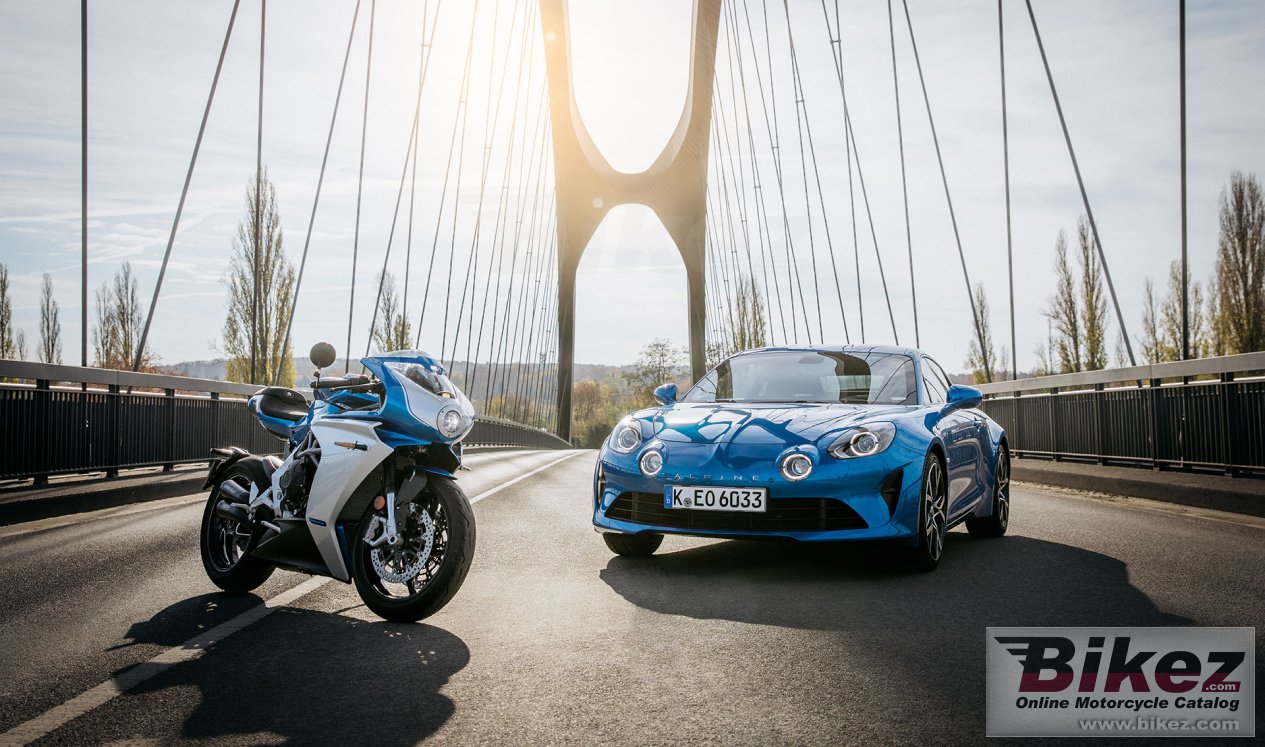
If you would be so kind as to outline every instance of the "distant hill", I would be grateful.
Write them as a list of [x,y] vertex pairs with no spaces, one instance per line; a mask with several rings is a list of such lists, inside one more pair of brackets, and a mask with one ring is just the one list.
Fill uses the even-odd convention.
[[[492,397],[500,394],[503,389],[515,390],[517,377],[535,374],[534,379],[540,372],[540,364],[517,364],[508,368],[503,364],[495,367],[485,363],[478,363],[468,367],[464,361],[457,361],[450,367],[449,375],[457,385],[466,390],[465,379],[467,369],[472,380],[476,382],[478,394],[482,396],[490,376],[495,368],[497,382],[492,387]],[[193,378],[226,380],[226,359],[214,359],[181,362],[169,365],[170,370],[180,371]],[[630,365],[622,366],[576,363],[574,369],[574,381],[595,380],[599,381],[612,377],[617,377],[634,368]],[[308,357],[296,357],[294,361],[297,374],[296,384],[301,387],[309,386],[315,368]],[[345,359],[339,359],[326,372],[340,374],[347,368]],[[354,371],[359,359],[353,359],[352,366]]]

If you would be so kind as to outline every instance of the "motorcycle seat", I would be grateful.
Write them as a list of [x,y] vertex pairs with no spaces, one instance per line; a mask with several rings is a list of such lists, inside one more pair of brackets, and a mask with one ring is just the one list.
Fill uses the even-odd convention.
[[259,411],[271,417],[296,421],[307,415],[310,403],[303,394],[294,389],[283,387],[268,387],[257,393]]

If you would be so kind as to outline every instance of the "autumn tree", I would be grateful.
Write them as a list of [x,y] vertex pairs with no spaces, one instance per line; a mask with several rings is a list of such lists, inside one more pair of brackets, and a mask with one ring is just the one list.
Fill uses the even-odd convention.
[[[96,366],[103,368],[122,370],[130,370],[134,364],[142,333],[143,317],[138,290],[138,282],[128,262],[124,262],[111,281],[102,284],[95,293],[95,324],[92,335]],[[140,370],[153,370],[158,357],[147,347],[141,361]]]
[[[295,374],[291,342],[284,338],[295,287],[295,270],[285,253],[275,187],[265,171],[261,180],[261,198],[257,206],[254,180],[248,185],[246,196],[246,216],[238,225],[229,266],[225,279],[228,291],[228,312],[223,328],[223,350],[227,358],[227,378],[232,381],[271,384],[275,381],[284,386],[294,386]],[[258,246],[258,307],[255,304],[257,242]],[[251,382],[252,352],[255,358],[255,380]]]
[[685,369],[686,352],[676,347],[668,339],[658,338],[642,348],[633,369],[624,375],[630,389],[633,402],[639,406],[649,406],[653,401],[652,394],[654,389],[662,384],[676,381],[684,375]]
[[1056,240],[1055,253],[1056,291],[1045,314],[1051,321],[1054,333],[1054,352],[1060,373],[1076,372],[1082,370],[1082,330],[1076,284],[1068,259],[1066,232],[1060,231]]
[[1259,351],[1265,349],[1265,197],[1255,175],[1235,171],[1231,176],[1229,186],[1221,193],[1219,217],[1220,229],[1215,274],[1213,336],[1224,335],[1223,339],[1214,342],[1213,348],[1221,347],[1229,354]]
[[39,360],[45,363],[62,364],[62,355],[61,329],[59,315],[59,307],[53,295],[53,282],[50,274],[44,273],[41,291],[40,320],[40,339]]
[[401,308],[402,304],[396,286],[395,279],[391,273],[387,272],[379,274],[379,280],[382,290],[376,321],[372,335],[373,343],[379,353],[411,348],[413,338],[411,325]]
[[[979,324],[979,334],[971,337],[970,346],[966,363],[966,368],[971,374],[975,383],[984,383],[988,381],[988,371],[1000,371],[998,357],[995,350],[991,329],[989,306],[982,283],[976,283],[974,289],[975,316]],[[981,349],[981,337],[984,343]]]
[[18,359],[18,350],[12,318],[12,307],[9,289],[9,277],[8,268],[4,263],[0,263],[0,359]]
[[1077,234],[1081,266],[1081,280],[1080,293],[1083,346],[1081,358],[1082,370],[1099,370],[1108,367],[1107,338],[1107,309],[1104,291],[1102,268],[1092,240],[1087,220],[1083,215],[1078,222]]

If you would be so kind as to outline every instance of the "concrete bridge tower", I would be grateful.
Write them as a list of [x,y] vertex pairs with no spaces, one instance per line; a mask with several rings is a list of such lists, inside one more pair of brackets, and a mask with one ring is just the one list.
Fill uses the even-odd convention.
[[575,276],[583,253],[608,211],[619,204],[644,204],[657,214],[681,254],[687,276],[691,375],[696,379],[705,374],[705,232],[707,173],[713,85],[721,0],[693,0],[692,42],[686,100],[675,130],[653,165],[638,174],[616,171],[597,148],[582,119],[574,94],[569,23],[565,0],[541,0],[540,7],[547,70],[557,198],[558,315],[559,355],[557,383],[558,435],[570,440],[574,351]]

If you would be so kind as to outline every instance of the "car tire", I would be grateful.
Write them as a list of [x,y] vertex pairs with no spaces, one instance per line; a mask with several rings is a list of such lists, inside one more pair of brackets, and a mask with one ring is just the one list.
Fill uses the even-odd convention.
[[986,517],[970,518],[965,522],[970,536],[980,538],[995,538],[1003,536],[1008,529],[1010,495],[1010,459],[1006,446],[1001,446],[998,453],[993,490],[993,501],[991,514]]
[[944,463],[936,453],[932,452],[925,457],[919,496],[919,516],[917,540],[908,557],[910,569],[917,572],[929,572],[936,569],[943,554],[947,524],[947,477]]
[[663,535],[649,532],[644,532],[636,534],[624,534],[604,533],[603,538],[606,544],[611,551],[621,556],[628,557],[645,557],[654,553],[660,546],[663,540]]

